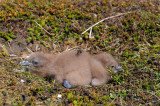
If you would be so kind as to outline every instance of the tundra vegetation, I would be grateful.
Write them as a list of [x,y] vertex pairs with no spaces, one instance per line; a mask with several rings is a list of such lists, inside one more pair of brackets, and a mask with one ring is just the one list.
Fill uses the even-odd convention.
[[[96,104],[103,105],[160,105],[160,28],[160,4],[159,0],[71,0],[2,0],[0,3],[0,104],[7,105],[55,105],[94,105]],[[107,52],[115,56],[119,61],[124,70],[124,71],[115,75],[113,73],[113,80],[103,86],[95,87],[79,87],[72,89],[67,89],[62,86],[57,84],[53,81],[51,82],[47,79],[32,75],[28,71],[22,72],[18,70],[22,67],[18,64],[26,54],[32,51],[38,51],[54,53],[59,53],[71,49],[79,49],[77,48],[84,49],[93,55],[102,52]],[[126,14],[116,17],[111,18],[100,23],[92,28],[92,40],[89,36],[91,31],[87,31],[86,33],[82,34],[87,28],[103,19],[111,16],[115,16],[121,13],[126,13]]]

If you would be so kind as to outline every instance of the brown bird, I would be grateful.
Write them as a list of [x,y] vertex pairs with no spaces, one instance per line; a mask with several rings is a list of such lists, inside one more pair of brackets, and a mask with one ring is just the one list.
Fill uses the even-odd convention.
[[102,53],[95,55],[94,58],[102,63],[103,67],[105,67],[105,69],[109,68],[115,73],[117,73],[119,71],[123,71],[122,67],[120,66],[119,65],[118,61],[111,55],[107,53]]
[[24,60],[25,61],[20,62],[21,65],[25,66],[29,66],[29,68],[32,74],[35,74],[41,77],[46,77],[50,75],[50,73],[48,71],[48,66],[51,62],[56,56],[57,55],[44,53],[35,52],[37,53],[32,53],[29,57]]
[[[39,53],[34,53],[29,56],[30,57],[20,63],[22,65],[29,65],[31,69],[31,73],[39,75],[40,77],[53,76],[54,76],[55,81],[58,83],[64,83],[64,86],[68,88],[75,87],[73,86],[89,85],[91,81],[92,76],[91,76],[89,60],[90,59],[90,55],[86,52],[84,52],[79,56],[77,56],[77,51],[67,51],[69,52],[64,52],[60,54],[56,55]],[[69,84],[71,85],[69,86],[68,84]],[[70,82],[68,83],[66,82]]]
[[84,53],[78,56],[76,55],[77,51],[73,50],[74,51],[70,51],[64,52],[58,55],[57,56],[49,65],[49,72],[50,74],[55,76],[55,78],[56,82],[61,83],[63,83],[64,80],[66,80],[71,84],[69,85],[76,86],[89,85],[91,81],[92,75],[91,77],[90,65],[89,61],[91,57],[90,56],[87,52],[82,52]]
[[[113,57],[109,55],[110,58],[108,58],[108,55],[104,55],[100,54],[93,57],[88,54],[87,52],[83,51],[77,51],[73,50],[71,51],[63,52],[63,53],[56,55],[50,54],[36,53],[30,54],[32,55],[20,64],[23,65],[30,65],[31,69],[31,73],[36,74],[42,77],[50,76],[54,76],[55,81],[59,83],[63,83],[63,85],[67,88],[71,88],[77,86],[89,85],[90,84],[94,86],[99,86],[105,84],[111,78],[111,74],[104,68],[105,64],[109,66],[109,60],[106,59],[114,59]],[[118,65],[113,62],[114,64],[113,66],[117,67]],[[106,57],[102,59],[103,56]]]

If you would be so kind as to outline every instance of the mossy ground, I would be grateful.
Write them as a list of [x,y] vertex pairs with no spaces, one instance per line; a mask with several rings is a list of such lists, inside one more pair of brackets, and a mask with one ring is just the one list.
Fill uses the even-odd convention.
[[[118,1],[102,0],[56,0],[53,1],[49,0],[13,0],[11,1],[2,1],[0,4],[0,86],[0,104],[7,105],[72,105],[94,105],[98,104],[105,105],[160,105],[160,48],[160,5],[159,0],[142,0],[138,1],[134,0],[116,0]],[[123,72],[113,76],[113,80],[105,85],[100,87],[80,87],[72,89],[67,89],[62,86],[38,77],[30,74],[29,72],[18,72],[17,70],[20,68],[19,63],[22,59],[20,57],[29,50],[34,51],[38,50],[39,51],[55,53],[56,52],[61,52],[71,48],[77,48],[84,49],[93,54],[101,52],[108,52],[110,53],[120,60],[120,63],[124,70]],[[104,18],[116,15],[119,13],[126,13],[129,12],[133,12],[128,14],[107,20],[93,27],[92,34],[95,38],[91,39],[88,38],[89,32],[82,35],[81,33],[89,27]],[[62,98],[58,98],[58,94],[62,94]]]

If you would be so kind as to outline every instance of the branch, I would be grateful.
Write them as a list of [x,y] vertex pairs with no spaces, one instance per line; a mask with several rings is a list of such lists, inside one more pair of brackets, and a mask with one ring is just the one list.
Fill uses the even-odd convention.
[[34,20],[34,22],[44,30],[47,34],[52,35],[51,33],[50,33],[39,24]]
[[91,26],[86,30],[81,34],[84,34],[85,33],[93,27],[104,21],[109,19],[118,17],[126,14],[132,13],[134,12],[129,12],[125,13],[121,13],[117,15],[105,18],[106,19],[103,19]]
[[95,38],[91,36],[92,32],[92,28],[91,27],[89,36],[90,40],[91,38]]
[[33,53],[33,51],[27,47],[25,48],[27,49],[29,53]]

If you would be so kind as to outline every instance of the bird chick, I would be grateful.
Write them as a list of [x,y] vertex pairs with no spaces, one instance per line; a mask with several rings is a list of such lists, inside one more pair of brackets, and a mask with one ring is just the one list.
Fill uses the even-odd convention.
[[[92,76],[91,75],[90,69],[90,65],[88,61],[90,57],[90,55],[86,52],[79,56],[75,55],[78,52],[76,51],[68,51],[57,55],[48,54],[38,53],[34,53],[29,56],[29,58],[28,58],[22,62],[20,64],[24,66],[29,65],[31,69],[31,73],[39,75],[41,77],[54,76],[55,81],[58,83],[63,83],[64,86],[68,88],[71,88],[77,86],[89,85],[91,81]],[[70,83],[67,83],[68,82]]]
[[[56,82],[61,83],[62,83],[66,82],[64,85],[69,85],[66,83],[68,82],[73,87],[78,86],[89,85],[91,81],[92,76],[91,75],[89,59],[91,58],[89,54],[86,52],[82,52],[84,53],[78,56],[74,54],[77,54],[77,52],[76,50],[73,50],[65,52],[59,54],[51,63],[49,66],[49,73],[55,76],[55,78]],[[66,80],[68,80],[67,81],[63,81]]]
[[48,70],[48,66],[52,60],[55,60],[53,59],[57,56],[53,54],[42,53],[36,52],[37,53],[33,53],[23,61],[19,63],[23,66],[29,66],[30,70],[32,74],[35,74],[41,77],[46,77],[50,75]]
[[108,54],[99,54],[93,57],[88,53],[84,51],[82,53],[81,49],[80,51],[72,50],[73,51],[69,51],[61,53],[57,55],[50,54],[36,53],[31,54],[27,59],[20,63],[22,65],[29,65],[31,68],[31,73],[38,75],[41,77],[54,76],[54,78],[57,83],[61,83],[67,88],[72,88],[78,86],[83,86],[91,84],[91,85],[95,86],[99,86],[104,84],[108,82],[111,78],[111,74],[107,71],[106,70],[105,66],[112,66],[116,67],[116,70],[118,68],[118,64],[112,56]]
[[119,71],[123,71],[122,67],[120,66],[119,65],[119,64],[113,56],[107,53],[102,53],[95,55],[94,58],[102,63],[103,67],[105,67],[106,70],[108,67],[112,69],[111,70],[115,73],[117,73]]

